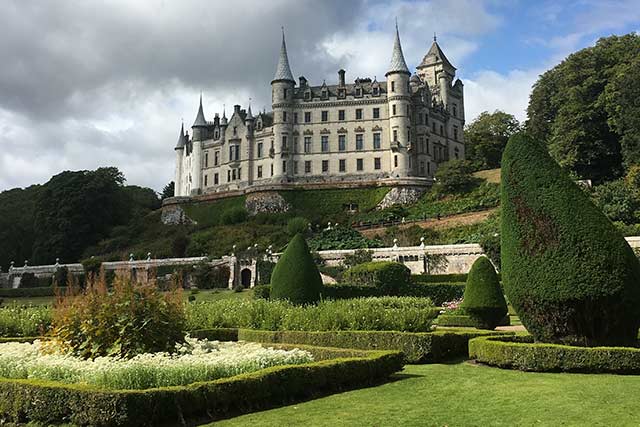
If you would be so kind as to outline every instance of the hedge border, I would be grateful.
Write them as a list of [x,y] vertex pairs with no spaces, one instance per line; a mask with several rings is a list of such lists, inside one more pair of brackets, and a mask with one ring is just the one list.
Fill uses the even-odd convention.
[[594,373],[640,374],[640,348],[630,347],[582,347],[553,344],[535,343],[530,335],[507,337],[479,337],[469,341],[469,351],[470,357],[481,363],[502,368],[539,372],[571,372]]
[[[469,315],[455,314],[441,314],[433,321],[439,326],[464,327],[478,327],[478,323]],[[510,326],[510,316],[507,314],[499,323],[497,326]]]
[[480,336],[495,335],[513,335],[513,332],[489,331],[455,328],[444,328],[431,332],[416,333],[391,331],[273,331],[242,329],[238,329],[238,339],[251,342],[292,344],[365,350],[393,350],[402,351],[405,363],[417,364],[438,362],[468,357],[468,343],[470,339]]
[[[55,289],[52,285],[47,287],[17,288],[0,288],[0,298],[11,298],[34,297],[50,297],[55,296]],[[58,287],[59,292],[63,293],[66,289],[63,287]]]
[[[381,383],[403,368],[402,355],[396,351],[360,351],[361,357],[344,357],[299,365],[277,366],[246,374],[191,385],[140,390],[106,390],[84,385],[72,385],[48,381],[32,380],[0,379],[0,415],[3,419],[17,423],[36,422],[44,424],[69,423],[76,425],[115,426],[139,426],[184,425],[186,421],[192,422],[209,421],[269,408],[309,398]],[[325,355],[344,353],[343,349],[306,348]],[[251,395],[250,399],[238,398]],[[273,347],[284,347],[274,343]]]

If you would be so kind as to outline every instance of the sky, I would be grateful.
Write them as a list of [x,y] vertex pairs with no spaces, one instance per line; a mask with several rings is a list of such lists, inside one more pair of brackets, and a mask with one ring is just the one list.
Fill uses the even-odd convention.
[[422,0],[227,0],[61,0],[57,1],[3,0],[0,7],[0,191],[44,182],[61,171],[116,166],[125,174],[128,184],[152,187],[159,192],[173,177],[176,143],[182,119],[188,129],[194,121],[201,92],[206,116],[209,120],[226,105],[227,116],[236,103],[254,110],[270,109],[270,82],[275,71],[283,26],[285,30],[290,64],[295,77],[303,75],[313,84],[336,83],[338,69],[345,68],[348,82],[358,77],[376,77],[382,81],[391,56],[395,20],[397,20],[406,61],[413,71],[430,47],[434,34],[464,84],[467,124],[483,111],[503,110],[525,121],[529,93],[538,76],[575,51],[594,44],[601,37],[640,31],[640,0]]

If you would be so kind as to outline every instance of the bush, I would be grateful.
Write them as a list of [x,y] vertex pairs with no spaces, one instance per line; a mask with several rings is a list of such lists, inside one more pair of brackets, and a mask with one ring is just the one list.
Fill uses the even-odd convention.
[[292,237],[299,233],[300,234],[305,235],[309,230],[309,222],[306,218],[300,217],[294,217],[287,222],[287,233]]
[[343,260],[343,265],[348,268],[354,267],[354,266],[366,263],[372,262],[373,258],[373,251],[365,249],[357,249],[352,253],[346,254]]
[[640,374],[640,349],[629,347],[598,347],[590,348],[552,344],[534,343],[532,336],[518,336],[516,337],[484,337],[472,339],[469,343],[469,356],[480,362],[490,365],[527,371],[546,372],[582,372],[595,373],[602,372],[622,374]]
[[224,288],[228,288],[230,273],[229,267],[225,265],[211,266],[208,262],[204,261],[194,266],[191,275],[193,282],[197,288],[202,289]]
[[322,280],[317,267],[314,262],[307,245],[302,235],[298,233],[289,243],[286,249],[280,258],[273,271],[271,278],[271,298],[276,299],[284,299],[296,304],[301,304],[314,303],[318,301],[323,287]]
[[551,158],[542,143],[520,134],[511,138],[504,152],[502,163],[502,227],[501,238],[503,283],[508,297],[526,328],[538,341],[590,346],[605,345],[635,345],[640,324],[640,265],[632,250],[611,222],[593,204],[582,190],[574,184]]
[[464,283],[428,283],[416,283],[410,286],[403,288],[402,292],[402,296],[429,297],[435,305],[439,306],[448,301],[452,301],[463,297],[465,287]]
[[436,183],[436,191],[441,194],[445,194],[456,193],[469,190],[481,180],[473,176],[473,169],[471,163],[465,160],[450,160],[438,166],[435,173]]
[[346,282],[358,285],[372,286],[379,289],[387,295],[395,295],[399,293],[401,289],[411,283],[411,270],[401,263],[386,261],[384,262],[370,262],[358,265],[347,270],[344,274],[343,278]]
[[[0,380],[0,416],[10,422],[29,422],[46,425],[69,423],[76,425],[115,426],[180,425],[210,419],[216,419],[269,408],[334,392],[377,384],[385,380],[394,373],[402,369],[402,354],[392,351],[370,351],[360,357],[346,356],[333,360],[326,360],[298,366],[278,366],[232,377],[182,386],[140,390],[106,390],[84,385],[65,385],[58,383],[33,380]],[[304,347],[313,354],[345,354],[334,349],[315,349]],[[238,396],[251,396],[251,399],[239,399]]]
[[446,282],[463,283],[467,282],[467,274],[437,274],[433,275],[425,274],[421,274],[419,275],[413,275],[413,279],[415,282],[426,283],[442,283]]
[[52,335],[62,350],[79,357],[90,358],[105,356],[131,357],[141,353],[171,351],[184,337],[185,316],[183,299],[180,289],[170,292],[159,292],[154,283],[134,283],[130,280],[120,277],[116,278],[112,291],[108,292],[104,276],[89,282],[85,291],[76,295],[71,294],[57,301],[52,314]]
[[32,289],[33,288],[46,287],[51,285],[51,279],[47,278],[41,278],[37,277],[34,273],[26,272],[21,275],[20,282],[20,288]]
[[[472,317],[468,315],[460,314],[440,314],[437,318],[435,322],[438,326],[457,327],[470,327],[484,329],[483,324],[479,324],[476,318]],[[509,315],[505,315],[504,317],[497,322],[496,326],[510,326],[510,319]]]
[[220,219],[221,224],[226,225],[231,225],[241,223],[247,221],[248,213],[244,207],[237,206],[229,209],[225,211],[221,214]]
[[330,229],[324,229],[314,235],[309,240],[309,246],[313,251],[328,250],[355,249],[360,248],[374,248],[383,246],[382,242],[377,239],[369,239],[365,237],[357,231],[350,227],[341,226],[335,227],[335,226]]
[[257,275],[257,279],[258,285],[269,285],[271,282],[271,276],[274,268],[276,264],[273,262],[266,260],[258,259],[256,265]]
[[52,281],[52,283],[59,287],[64,286],[66,286],[68,281],[69,271],[67,267],[65,266],[61,266],[63,267],[58,267],[54,273]]
[[461,307],[476,323],[478,328],[489,329],[494,329],[504,318],[508,311],[507,305],[496,273],[493,266],[487,257],[482,256],[476,259],[469,272]]
[[101,260],[97,258],[92,257],[81,261],[85,272],[85,276],[88,278],[95,278],[99,276],[102,264]]
[[[56,289],[50,286],[45,287],[25,288],[0,288],[0,298],[12,298],[35,297],[48,297],[55,296]],[[63,287],[58,289],[62,294],[65,288]]]
[[24,307],[14,306],[0,308],[0,337],[28,337],[41,336],[48,332],[51,324],[51,312],[48,307],[40,306],[28,306]]
[[269,285],[258,285],[253,288],[253,297],[257,299],[263,299],[267,300],[270,299],[271,286]]

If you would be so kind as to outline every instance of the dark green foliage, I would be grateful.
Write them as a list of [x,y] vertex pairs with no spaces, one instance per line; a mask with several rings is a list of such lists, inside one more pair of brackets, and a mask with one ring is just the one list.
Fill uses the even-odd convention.
[[0,266],[5,273],[12,260],[16,266],[21,265],[32,257],[33,244],[35,240],[35,232],[33,226],[35,218],[35,206],[43,186],[39,185],[34,185],[24,189],[14,189],[0,192]]
[[[297,366],[278,366],[228,378],[185,386],[140,390],[104,390],[81,385],[64,385],[60,383],[31,380],[0,380],[0,416],[10,422],[31,422],[44,425],[71,423],[75,425],[110,426],[172,426],[237,415],[346,390],[377,384],[388,379],[390,375],[402,369],[402,354],[392,351],[371,351],[360,357],[343,357]],[[311,349],[318,355],[333,355],[341,353],[331,349]],[[239,396],[251,396],[240,400]]]
[[572,182],[551,158],[540,142],[520,134],[511,138],[504,153],[502,165],[502,227],[501,238],[503,283],[509,300],[529,332],[538,340],[543,342],[593,346],[610,344],[619,345],[634,345],[640,323],[640,265],[632,250],[612,224],[577,185]]
[[183,232],[179,232],[173,239],[171,246],[172,252],[172,257],[181,258],[186,256],[186,251],[190,241],[189,237]]
[[258,278],[258,285],[269,285],[271,282],[271,276],[274,268],[276,264],[268,260],[258,259],[256,263],[256,267]]
[[[450,327],[470,327],[484,329],[488,329],[484,327],[484,323],[479,323],[477,318],[468,315],[460,314],[440,314],[436,320],[437,325],[441,327],[445,326]],[[510,318],[507,314],[501,319],[499,320],[495,326],[510,326]]]
[[428,363],[439,362],[468,356],[468,343],[471,338],[494,335],[511,335],[512,333],[465,330],[452,329],[423,333],[398,332],[390,331],[266,331],[243,329],[238,329],[238,339],[248,341],[270,343],[304,344],[315,346],[369,350],[380,349],[402,351],[405,363]]
[[484,364],[527,371],[546,372],[574,372],[597,373],[636,374],[640,373],[640,349],[628,347],[583,347],[534,343],[532,336],[517,336],[515,337],[482,337],[473,339],[469,343],[469,356]]
[[259,299],[266,299],[266,300],[270,299],[271,286],[269,285],[258,285],[253,287],[253,297]]
[[238,341],[238,328],[218,328],[214,329],[200,329],[192,330],[188,332],[191,337],[199,339],[207,339],[211,341]]
[[[0,289],[0,298],[11,298],[34,297],[49,297],[55,295],[55,289],[49,285],[45,287],[21,288],[16,288]],[[65,288],[63,287],[58,289],[61,293],[65,293]]]
[[439,165],[435,173],[436,182],[434,189],[437,193],[442,194],[458,193],[470,190],[473,186],[478,184],[480,180],[472,175],[473,169],[471,163],[465,160],[450,160]]
[[464,295],[465,283],[455,283],[451,282],[447,283],[417,282],[415,284],[404,288],[402,292],[402,296],[407,296],[426,297],[431,299],[435,305],[440,306],[442,303],[455,300],[460,298]]
[[414,275],[413,278],[414,281],[424,283],[442,283],[447,282],[462,283],[466,283],[467,279],[467,274],[436,274],[432,275],[424,274]]
[[174,197],[175,191],[175,185],[174,181],[170,181],[167,185],[164,186],[161,195],[161,199],[163,200],[167,198]]
[[379,289],[388,295],[397,295],[403,287],[411,283],[411,271],[407,267],[400,263],[386,261],[384,262],[370,262],[358,265],[349,269],[344,273],[343,278],[345,282],[357,285],[371,286]]
[[634,188],[627,184],[623,179],[612,181],[594,187],[592,197],[595,203],[611,221],[620,221],[626,224],[632,224],[637,223],[640,219],[640,199]]
[[500,237],[498,233],[493,234],[489,233],[485,233],[485,234],[481,236],[479,243],[487,257],[488,257],[495,266],[499,269],[501,268],[501,256],[500,241]]
[[303,235],[307,234],[309,230],[309,222],[306,218],[302,217],[294,217],[287,222],[287,233],[292,237],[299,233]]
[[382,247],[382,241],[369,239],[363,236],[357,231],[349,227],[339,226],[329,229],[325,229],[313,235],[309,240],[309,247],[314,251],[344,249],[373,248]]
[[343,260],[343,265],[348,268],[358,265],[366,263],[371,262],[373,258],[373,251],[365,249],[357,249],[352,253],[346,254]]
[[228,288],[229,283],[230,271],[228,266],[224,265],[216,266],[212,266],[207,262],[200,262],[190,271],[191,277],[193,282],[198,289]]
[[509,138],[511,136],[520,130],[520,125],[517,119],[513,115],[497,110],[492,113],[485,111],[478,116],[468,125],[464,128],[465,152],[465,159],[471,163],[473,169],[478,170],[499,168],[503,150],[506,145]]
[[81,262],[85,272],[86,277],[97,277],[100,273],[102,265],[102,260],[98,258],[92,258],[94,257],[83,260]]
[[301,234],[297,234],[289,243],[286,249],[280,258],[273,271],[271,278],[271,298],[276,299],[284,299],[296,304],[303,304],[314,303],[318,301],[323,287],[322,280],[318,269],[313,260],[306,242],[304,238]]
[[638,161],[638,144],[640,132],[638,118],[637,94],[640,90],[640,83],[633,72],[639,69],[638,53],[640,49],[640,36],[634,33],[623,36],[613,36],[600,39],[595,46],[584,49],[571,55],[554,68],[544,73],[535,84],[529,100],[527,129],[534,137],[546,142],[552,155],[562,166],[581,178],[587,178],[599,182],[621,176],[624,164],[628,166]]
[[482,256],[477,259],[472,266],[469,272],[466,284],[463,300],[461,307],[476,323],[478,327],[486,329],[492,329],[499,325],[501,321],[508,312],[507,306],[499,281],[498,277],[493,266],[487,257]]
[[67,285],[69,278],[69,271],[67,267],[65,266],[61,266],[63,267],[58,267],[55,272],[52,279],[52,283],[59,287],[62,286],[67,286]]
[[39,287],[39,283],[38,279],[35,275],[34,273],[26,272],[21,275],[20,282],[20,287],[25,288],[34,288]]
[[229,225],[241,223],[247,220],[248,214],[244,207],[234,207],[222,213],[220,217],[220,223],[224,225]]

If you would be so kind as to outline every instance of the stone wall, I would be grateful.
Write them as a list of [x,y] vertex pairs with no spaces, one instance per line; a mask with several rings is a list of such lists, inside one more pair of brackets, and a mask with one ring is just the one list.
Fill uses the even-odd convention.
[[416,203],[425,192],[427,188],[421,187],[394,187],[389,191],[376,207],[378,209],[385,209],[395,205],[410,205]]
[[161,216],[161,220],[163,224],[168,225],[192,224],[196,223],[188,217],[182,208],[178,205],[173,204],[163,206]]
[[245,205],[246,210],[250,215],[254,215],[258,213],[279,213],[286,212],[290,209],[290,205],[286,201],[278,192],[261,192],[259,193],[251,193],[246,196]]

